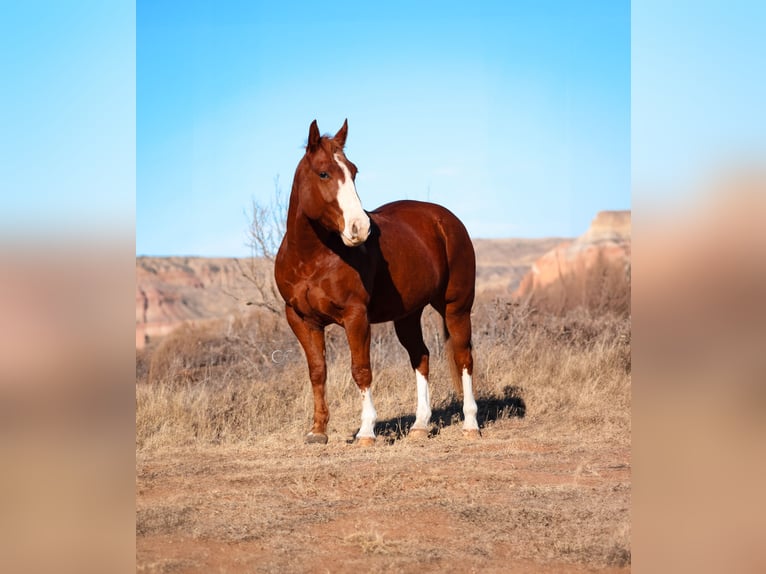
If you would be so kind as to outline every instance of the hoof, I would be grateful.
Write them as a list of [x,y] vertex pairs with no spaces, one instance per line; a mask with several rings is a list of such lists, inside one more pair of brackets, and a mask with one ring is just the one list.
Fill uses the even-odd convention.
[[477,429],[464,429],[463,431],[463,435],[465,439],[470,440],[478,440],[481,436],[480,431]]
[[358,437],[357,440],[357,444],[360,446],[367,447],[376,445],[375,444],[375,438],[371,437]]
[[415,439],[419,440],[428,438],[429,434],[429,430],[421,428],[411,428],[408,433],[408,438]]
[[311,432],[306,435],[305,440],[306,444],[327,444],[328,438],[326,434],[316,434]]

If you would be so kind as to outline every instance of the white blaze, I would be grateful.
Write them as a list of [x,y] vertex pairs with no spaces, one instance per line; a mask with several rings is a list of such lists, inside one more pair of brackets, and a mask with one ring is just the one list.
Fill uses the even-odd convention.
[[369,387],[362,392],[362,410],[361,425],[356,437],[360,438],[364,437],[375,438],[374,427],[377,415],[373,403],[371,391],[371,387]]
[[412,428],[428,429],[430,421],[431,412],[429,391],[427,379],[416,369],[415,372],[417,387],[417,394],[418,398],[416,414],[416,419]]
[[344,227],[341,233],[342,241],[348,246],[355,246],[361,244],[367,239],[370,229],[370,219],[364,211],[349,169],[336,153],[334,158],[344,175],[344,181],[340,183],[337,195],[337,199],[344,221]]
[[473,395],[472,384],[472,378],[465,367],[462,372],[463,402],[464,421],[463,430],[478,430],[479,428],[476,416],[478,408]]

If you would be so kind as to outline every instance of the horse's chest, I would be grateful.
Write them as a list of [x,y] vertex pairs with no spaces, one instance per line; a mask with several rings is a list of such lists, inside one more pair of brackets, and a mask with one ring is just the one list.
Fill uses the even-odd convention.
[[312,317],[326,323],[334,322],[341,323],[345,309],[350,305],[368,305],[370,287],[361,279],[368,274],[335,257],[331,257],[310,261],[301,261],[284,268],[284,282],[290,286],[289,293],[283,293],[288,304],[304,316]]
[[316,279],[298,281],[293,292],[293,296],[289,302],[291,306],[304,316],[315,317],[328,321],[341,321],[343,308],[332,288],[332,284],[328,280]]

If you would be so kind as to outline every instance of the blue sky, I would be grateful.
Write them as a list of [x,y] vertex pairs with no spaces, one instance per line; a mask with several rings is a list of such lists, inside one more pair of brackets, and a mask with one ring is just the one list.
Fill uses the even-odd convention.
[[0,242],[16,236],[49,239],[52,232],[84,233],[99,239],[117,230],[139,254],[244,254],[245,210],[253,195],[262,200],[271,194],[276,174],[287,192],[312,119],[317,118],[323,131],[333,132],[349,117],[348,155],[360,166],[359,193],[368,209],[399,197],[429,198],[455,209],[475,236],[580,235],[597,209],[629,207],[632,200],[684,201],[697,180],[725,163],[766,158],[766,77],[762,74],[766,3],[753,1],[637,0],[631,2],[514,2],[449,8],[446,4],[388,5],[388,15],[336,3],[298,10],[234,4],[82,0],[75,2],[34,0],[0,4]]
[[573,236],[583,233],[597,210],[630,208],[630,3],[606,0],[597,2],[378,3],[262,3],[138,1],[136,27],[136,254],[245,255],[246,209],[252,197],[264,202],[272,195],[277,174],[285,192],[289,192],[295,167],[302,156],[310,122],[316,118],[322,131],[333,133],[349,118],[348,156],[360,169],[356,187],[367,210],[400,198],[430,200],[451,208],[464,221],[473,237]]

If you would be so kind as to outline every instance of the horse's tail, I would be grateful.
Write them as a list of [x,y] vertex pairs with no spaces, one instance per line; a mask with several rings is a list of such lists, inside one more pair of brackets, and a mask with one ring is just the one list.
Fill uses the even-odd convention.
[[462,381],[461,375],[458,371],[454,356],[453,344],[450,338],[450,334],[445,320],[443,321],[444,343],[445,356],[450,370],[451,379],[453,386],[458,398],[462,398],[463,394]]

